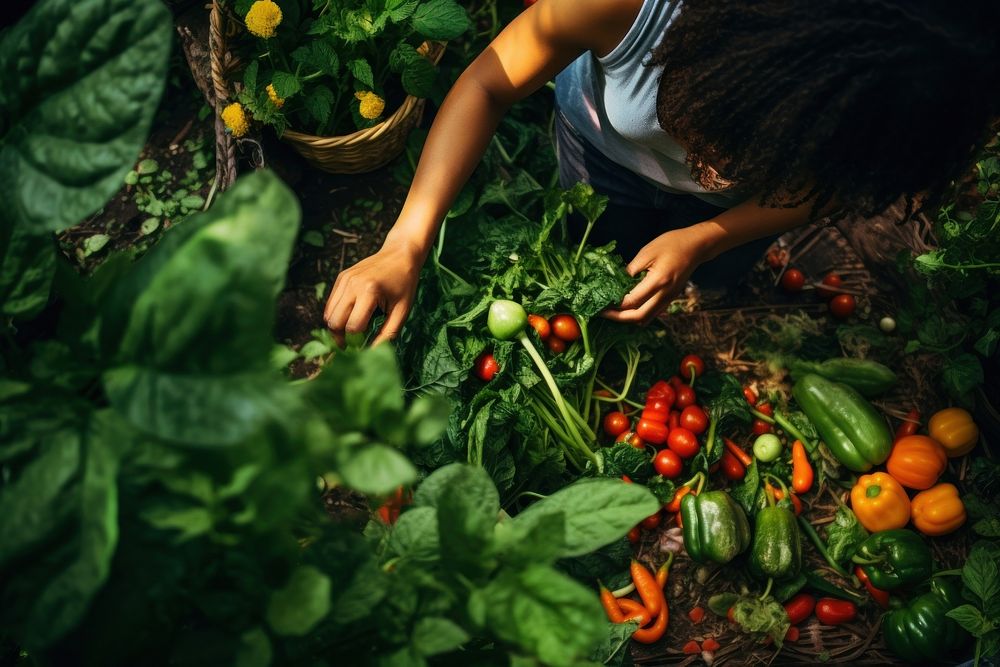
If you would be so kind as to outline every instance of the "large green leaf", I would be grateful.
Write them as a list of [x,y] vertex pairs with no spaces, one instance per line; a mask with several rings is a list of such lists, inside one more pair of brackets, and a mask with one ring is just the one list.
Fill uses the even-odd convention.
[[171,38],[171,15],[160,2],[125,0],[42,0],[13,28],[0,37],[0,185],[0,227],[24,225],[34,233],[67,228],[102,206],[120,185],[144,142],[163,89]]
[[56,265],[55,241],[50,234],[30,234],[24,226],[0,225],[0,314],[7,316],[29,318],[36,314],[48,301],[50,288]]
[[267,615],[268,622],[274,632],[280,635],[302,636],[308,633],[329,611],[331,604],[331,580],[318,569],[310,565],[303,565],[293,571],[289,580],[283,588],[273,593],[268,604]]
[[283,410],[289,388],[270,367],[275,300],[281,288],[298,226],[299,208],[294,196],[275,176],[265,171],[241,178],[209,211],[192,217],[174,229],[117,284],[104,305],[100,342],[104,356],[115,366],[105,374],[105,388],[114,407],[136,427],[172,441],[201,445],[233,443],[255,430],[266,417]]
[[418,6],[411,19],[414,29],[425,38],[436,40],[449,40],[458,37],[468,29],[471,24],[465,9],[453,0],[430,0]]

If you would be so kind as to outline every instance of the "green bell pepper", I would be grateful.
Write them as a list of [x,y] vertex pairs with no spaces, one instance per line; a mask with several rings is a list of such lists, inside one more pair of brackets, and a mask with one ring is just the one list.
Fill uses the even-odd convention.
[[721,564],[728,563],[750,545],[750,528],[748,520],[742,508],[723,490],[702,493],[697,495],[691,494],[686,495],[681,502],[681,514],[685,549],[692,559],[698,562],[712,561]]
[[894,386],[897,380],[896,374],[889,367],[874,361],[850,358],[835,358],[820,362],[814,362],[799,360],[792,362],[790,369],[791,377],[796,380],[809,373],[819,375],[829,380],[845,384],[855,389],[867,398],[882,395]]
[[952,577],[941,576],[931,578],[928,591],[912,599],[903,607],[889,611],[882,620],[882,629],[885,643],[891,652],[904,661],[924,664],[943,659],[967,641],[969,635],[957,622],[945,615],[948,611],[964,603],[959,584]]
[[872,535],[859,545],[853,558],[854,562],[859,564],[874,586],[879,589],[890,591],[917,584],[927,579],[932,574],[933,560],[929,547],[917,533],[903,529],[898,529],[880,532]]
[[892,447],[892,436],[884,419],[867,400],[849,386],[833,382],[814,374],[806,374],[795,383],[792,392],[794,398],[838,461],[851,470],[857,472],[866,472],[875,465],[883,463],[888,457]]
[[[749,567],[751,574],[759,578],[783,579],[796,576],[800,571],[802,563],[802,552],[801,539],[795,514],[787,507],[775,505],[773,495],[766,494],[769,505],[756,514],[753,541],[750,554]],[[788,488],[779,480],[775,479],[782,487],[785,499],[789,497]]]

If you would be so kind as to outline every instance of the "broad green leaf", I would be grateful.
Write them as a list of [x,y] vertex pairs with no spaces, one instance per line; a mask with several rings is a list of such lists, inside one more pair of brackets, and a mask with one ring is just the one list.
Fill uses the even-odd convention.
[[453,0],[431,0],[420,5],[413,14],[411,21],[415,30],[425,38],[436,40],[449,40],[458,37],[470,27],[471,23],[465,9]]
[[400,43],[390,55],[390,65],[392,70],[400,74],[403,87],[408,94],[422,98],[428,97],[432,91],[437,72],[435,66],[426,58],[421,55],[413,46],[406,43]]
[[968,604],[964,604],[948,611],[946,615],[959,623],[963,628],[976,637],[982,636],[996,628],[996,625],[984,616],[980,610],[973,606]]
[[162,3],[127,0],[41,0],[12,28],[0,36],[0,146],[0,229],[20,224],[35,233],[67,228],[99,208],[118,189],[144,143],[163,89],[172,29],[170,15]]
[[286,99],[298,93],[301,89],[301,84],[297,76],[289,72],[275,71],[272,77],[272,84],[278,97]]
[[492,559],[491,543],[500,507],[498,493],[490,477],[481,467],[466,466],[464,475],[454,478],[442,491],[437,509],[441,550],[442,556],[446,563],[468,574],[482,574],[489,570]]
[[235,657],[235,667],[270,667],[273,657],[273,652],[270,641],[266,633],[259,626],[244,633],[240,639],[240,644]]
[[178,509],[165,506],[159,507],[154,506],[142,511],[141,515],[143,519],[153,527],[165,531],[177,531],[176,537],[171,538],[178,543],[186,541],[205,534],[212,530],[214,523],[211,513],[205,507],[193,507]]
[[430,507],[413,507],[402,513],[390,532],[389,541],[389,549],[397,555],[416,560],[434,560],[439,558],[440,545],[439,541],[437,513],[435,509]]
[[338,464],[337,471],[347,486],[359,492],[371,495],[385,495],[400,486],[409,484],[416,480],[417,474],[416,470],[410,461],[396,449],[380,444],[371,444],[346,451]]
[[610,665],[614,667],[620,667],[625,664],[631,665],[629,646],[632,635],[638,628],[638,622],[633,621],[625,623],[619,623],[607,622],[605,626],[605,633],[600,644],[589,657],[593,662],[603,665]]
[[430,616],[418,619],[415,623],[412,636],[412,645],[418,654],[425,656],[431,656],[455,650],[470,639],[468,633],[454,622],[446,618]]
[[558,557],[579,556],[593,551],[623,536],[643,519],[655,513],[660,508],[656,498],[641,485],[627,484],[617,479],[585,479],[566,487],[532,505],[515,517],[514,521],[527,522],[535,521],[538,514],[561,513],[565,515],[565,540]]
[[1000,597],[1000,570],[996,561],[990,558],[988,550],[974,548],[962,569],[962,579],[966,589],[974,594],[985,605],[990,603],[994,597]]
[[406,424],[409,437],[413,443],[419,446],[430,445],[440,437],[447,426],[450,409],[447,401],[441,396],[427,394],[419,397],[412,402],[406,417]]
[[507,564],[524,565],[535,563],[549,564],[558,559],[565,548],[566,538],[566,518],[564,512],[539,512],[527,521],[506,520],[497,524],[495,528],[496,551],[501,561]]
[[328,614],[331,603],[331,583],[329,578],[318,569],[309,565],[297,567],[283,588],[272,593],[267,609],[267,620],[272,630],[279,635],[290,636],[304,636]]
[[403,419],[404,403],[402,392],[402,381],[391,346],[380,345],[373,348],[361,350],[348,350],[337,354],[332,361],[317,378],[310,383],[308,389],[310,401],[320,410],[331,426],[339,432],[356,431],[394,431],[397,423]]
[[394,22],[400,22],[410,18],[419,4],[419,0],[387,0],[385,4],[385,8],[389,15],[389,18]]
[[483,589],[486,627],[498,637],[535,655],[545,664],[557,667],[576,665],[598,645],[605,629],[605,618],[595,593],[550,567],[535,565],[523,570],[504,570]]
[[48,302],[50,289],[56,266],[56,244],[51,234],[30,234],[25,226],[0,225],[0,314],[10,317],[30,318],[37,314]]
[[326,124],[329,119],[335,97],[332,91],[328,87],[321,85],[311,87],[310,92],[304,97],[304,106],[311,116],[321,125]]
[[466,464],[452,463],[437,469],[420,483],[414,495],[413,507],[425,507],[438,508],[444,491],[454,481],[464,476],[469,468]]
[[356,80],[365,86],[369,89],[374,88],[374,80],[371,66],[365,59],[354,59],[347,63],[348,69]]

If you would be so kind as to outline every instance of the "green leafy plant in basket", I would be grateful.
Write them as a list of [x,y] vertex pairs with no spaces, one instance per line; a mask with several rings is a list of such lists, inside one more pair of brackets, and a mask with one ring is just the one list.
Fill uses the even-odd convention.
[[437,74],[435,65],[426,56],[430,42],[454,39],[472,25],[464,8],[451,0],[238,0],[230,6],[245,28],[245,39],[253,43],[236,101],[224,109],[222,118],[235,137],[246,133],[251,118],[272,126],[280,133],[287,127],[318,135],[341,135],[377,125],[393,112],[392,102],[406,94],[422,98],[430,96]]

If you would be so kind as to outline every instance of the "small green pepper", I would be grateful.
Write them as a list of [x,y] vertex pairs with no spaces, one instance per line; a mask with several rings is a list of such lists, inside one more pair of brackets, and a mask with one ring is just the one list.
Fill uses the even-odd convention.
[[917,533],[903,529],[896,529],[879,532],[869,537],[859,545],[853,559],[862,569],[876,588],[890,591],[917,584],[925,580],[931,575],[933,568],[933,560],[929,548]]
[[937,661],[948,656],[968,639],[969,635],[958,623],[946,615],[948,611],[964,603],[959,586],[952,577],[940,576],[929,579],[929,591],[911,599],[905,606],[888,612],[882,620],[882,629],[885,643],[891,652],[904,661],[924,664]]
[[750,545],[750,528],[748,520],[742,508],[724,491],[719,490],[698,494],[688,493],[681,502],[681,514],[685,548],[692,559],[698,562],[714,562],[725,565]]
[[[802,554],[801,539],[795,514],[786,507],[776,505],[772,494],[766,493],[769,506],[759,511],[755,518],[754,536],[750,554],[749,567],[751,573],[760,578],[783,579],[796,576],[800,571],[802,563]],[[776,478],[772,478],[782,486],[785,498],[789,497],[787,486]]]

